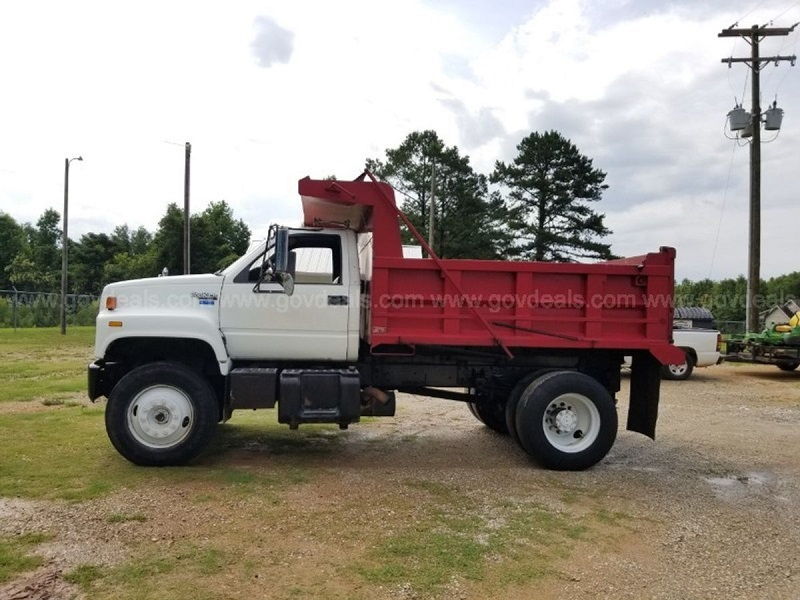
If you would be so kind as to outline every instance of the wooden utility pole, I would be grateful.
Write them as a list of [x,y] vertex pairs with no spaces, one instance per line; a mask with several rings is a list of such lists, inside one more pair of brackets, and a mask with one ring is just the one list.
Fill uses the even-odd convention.
[[787,36],[795,29],[796,25],[786,28],[779,28],[754,25],[750,28],[737,28],[733,26],[719,33],[717,37],[743,37],[751,46],[751,56],[739,58],[724,58],[720,61],[728,64],[729,68],[735,63],[744,63],[752,70],[751,97],[751,119],[752,137],[750,141],[750,195],[749,218],[748,272],[746,307],[746,326],[748,332],[757,332],[759,328],[759,303],[761,236],[761,120],[760,91],[760,73],[764,65],[774,61],[775,65],[782,61],[790,61],[793,67],[797,56],[779,56],[760,57],[759,44],[763,38],[773,36]]
[[434,161],[431,166],[431,190],[429,208],[428,238],[428,243],[431,248],[434,248],[435,213],[435,175],[436,171]]
[[183,240],[183,270],[184,274],[190,274],[191,270],[190,265],[190,171],[191,149],[191,142],[185,142],[185,162],[184,185],[184,217]]

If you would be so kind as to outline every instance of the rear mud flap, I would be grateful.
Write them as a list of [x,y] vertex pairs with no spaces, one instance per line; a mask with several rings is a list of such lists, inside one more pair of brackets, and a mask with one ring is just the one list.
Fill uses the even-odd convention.
[[627,424],[627,429],[643,434],[654,440],[658,415],[661,376],[661,363],[648,352],[636,352],[632,358],[629,408]]

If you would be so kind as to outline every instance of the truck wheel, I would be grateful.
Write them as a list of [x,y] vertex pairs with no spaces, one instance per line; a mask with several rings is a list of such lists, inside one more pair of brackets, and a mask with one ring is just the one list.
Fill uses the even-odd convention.
[[505,407],[504,403],[492,402],[494,403],[482,402],[472,402],[468,404],[470,412],[482,423],[497,433],[508,434],[505,419]]
[[511,392],[505,407],[505,412],[506,426],[509,433],[513,440],[520,445],[520,440],[516,428],[516,414],[519,401],[526,388],[535,380],[542,375],[541,371],[536,371],[521,378],[514,387]]
[[662,365],[662,378],[669,380],[688,380],[692,373],[695,365],[695,360],[690,353],[685,353],[686,361],[681,364]]
[[184,464],[202,451],[212,439],[219,417],[219,407],[214,393],[208,382],[195,371],[177,363],[159,362],[139,367],[126,374],[115,386],[110,394],[105,416],[107,434],[117,451],[136,465],[161,466]]
[[800,365],[800,361],[792,361],[788,362],[777,363],[778,368],[784,371],[793,371],[797,369]]
[[591,467],[604,458],[614,443],[618,426],[616,408],[610,394],[599,382],[585,374],[569,371],[558,371],[545,374],[537,379],[526,388],[520,397],[516,412],[516,429],[521,445],[538,463],[547,468],[558,470],[581,470]]

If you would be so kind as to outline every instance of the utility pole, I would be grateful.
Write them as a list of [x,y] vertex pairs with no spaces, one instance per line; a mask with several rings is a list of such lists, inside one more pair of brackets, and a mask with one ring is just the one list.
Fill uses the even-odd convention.
[[82,156],[71,158],[65,158],[64,187],[64,201],[63,216],[62,239],[62,264],[61,283],[60,306],[60,334],[66,335],[66,306],[67,284],[68,254],[68,245],[69,241],[68,234],[68,208],[69,186],[69,173],[70,163],[74,160],[83,161]]
[[190,274],[191,270],[190,261],[190,171],[191,149],[191,142],[185,142],[185,162],[184,185],[184,215],[183,248],[183,270],[184,274]]
[[764,65],[774,62],[776,66],[783,61],[790,61],[793,67],[797,56],[760,56],[759,44],[764,38],[774,36],[788,36],[796,27],[797,23],[790,27],[780,28],[754,25],[750,28],[737,28],[735,24],[719,33],[717,37],[741,37],[751,45],[751,57],[723,58],[720,62],[728,64],[729,68],[735,63],[744,63],[752,70],[751,97],[751,121],[752,137],[750,141],[750,195],[749,218],[748,272],[746,307],[746,326],[748,332],[757,332],[759,328],[759,306],[761,235],[761,127],[762,115],[760,103],[760,73]]
[[434,248],[435,213],[435,175],[436,171],[435,166],[435,162],[432,162],[431,169],[431,189],[429,209],[428,239],[428,243],[431,248]]

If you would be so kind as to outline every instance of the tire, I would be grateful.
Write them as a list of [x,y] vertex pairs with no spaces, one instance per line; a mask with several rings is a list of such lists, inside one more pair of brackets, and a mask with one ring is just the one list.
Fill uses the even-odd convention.
[[680,381],[689,379],[693,372],[696,362],[696,361],[692,354],[685,352],[686,362],[680,365],[662,365],[661,369],[662,375],[662,379]]
[[119,453],[134,464],[145,466],[164,466],[184,464],[196,456],[211,442],[219,419],[219,406],[213,390],[207,380],[198,373],[180,364],[167,362],[158,362],[141,366],[126,374],[115,386],[110,394],[105,414],[106,430],[110,440]]
[[508,434],[505,418],[505,404],[497,402],[490,403],[488,402],[472,402],[467,404],[470,411],[476,418],[480,422],[490,429],[501,434]]
[[793,371],[797,369],[800,365],[800,361],[791,361],[789,362],[777,363],[778,368],[784,371]]
[[514,387],[511,392],[505,407],[505,412],[506,426],[509,434],[516,443],[521,445],[519,437],[516,428],[516,413],[518,404],[521,397],[526,388],[535,380],[542,375],[542,371],[536,371],[521,378]]
[[610,394],[599,382],[585,374],[569,371],[554,371],[541,376],[526,387],[519,400],[516,412],[516,429],[522,448],[538,463],[547,469],[572,471],[587,469],[602,460],[612,447],[616,437],[618,424],[616,408]]

